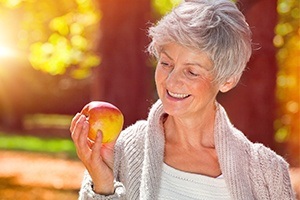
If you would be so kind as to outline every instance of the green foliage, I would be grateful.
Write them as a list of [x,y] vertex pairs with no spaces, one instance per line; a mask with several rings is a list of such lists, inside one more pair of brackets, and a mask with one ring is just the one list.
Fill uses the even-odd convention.
[[274,123],[276,131],[275,140],[280,143],[291,141],[299,141],[300,128],[299,126],[300,116],[299,112],[300,108],[299,102],[300,94],[299,95],[300,87],[300,64],[299,60],[300,56],[300,29],[299,25],[300,17],[300,9],[298,0],[279,0],[278,3],[277,9],[279,16],[279,22],[275,29],[276,35],[274,39],[274,44],[278,49],[277,57],[279,69],[277,79],[277,99],[279,104],[278,113],[278,118]]
[[48,138],[42,138],[30,136],[26,136],[14,135],[2,133],[0,131],[0,149],[11,150],[18,150],[27,151],[38,152],[56,154],[64,154],[71,158],[76,158],[76,151],[75,147],[73,143],[70,139]]
[[95,53],[94,39],[99,25],[101,14],[94,4],[92,0],[68,0],[50,1],[28,0],[19,1],[13,0],[0,0],[1,4],[12,12],[19,16],[21,25],[18,31],[18,45],[24,50],[29,52],[28,58],[32,66],[36,69],[44,71],[54,75],[69,72],[74,78],[84,78],[88,76],[91,68],[100,64],[100,58]]
[[[164,15],[172,10],[172,8],[176,6],[184,0],[152,0],[152,5],[154,9],[160,16]],[[235,2],[238,0],[232,0]]]
[[163,15],[167,13],[172,10],[173,7],[177,5],[181,2],[183,1],[181,0],[152,0],[152,5],[156,12],[158,12],[159,15]]

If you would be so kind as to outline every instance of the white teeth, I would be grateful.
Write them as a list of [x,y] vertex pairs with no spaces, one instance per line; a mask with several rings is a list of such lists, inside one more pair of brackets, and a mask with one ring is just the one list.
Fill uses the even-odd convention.
[[189,96],[188,94],[181,94],[173,93],[169,91],[168,90],[168,94],[173,97],[176,98],[180,98],[181,99],[185,98]]

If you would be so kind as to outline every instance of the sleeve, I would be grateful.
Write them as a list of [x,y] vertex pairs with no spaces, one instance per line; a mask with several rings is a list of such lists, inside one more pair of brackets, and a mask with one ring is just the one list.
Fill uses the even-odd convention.
[[122,183],[121,183],[117,181],[114,182],[114,186],[115,190],[114,194],[110,195],[104,195],[98,194],[93,191],[93,183],[91,178],[87,171],[86,171],[84,175],[84,176],[79,194],[79,200],[121,200],[125,199],[125,188]]
[[280,156],[270,149],[265,147],[262,145],[258,145],[258,152],[260,159],[260,167],[262,171],[262,173],[264,177],[264,181],[268,189],[270,199],[285,199],[294,200],[295,198],[295,194],[292,188],[289,171],[289,166],[287,162]]

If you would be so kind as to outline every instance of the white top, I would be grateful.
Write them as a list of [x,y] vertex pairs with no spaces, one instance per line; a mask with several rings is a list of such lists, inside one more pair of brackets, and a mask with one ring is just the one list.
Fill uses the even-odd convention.
[[230,195],[228,189],[226,185],[225,180],[222,176],[215,178],[210,177],[203,175],[184,172],[171,167],[164,163],[162,170],[161,183],[158,196],[158,200],[178,200],[176,199],[185,200],[230,200]]

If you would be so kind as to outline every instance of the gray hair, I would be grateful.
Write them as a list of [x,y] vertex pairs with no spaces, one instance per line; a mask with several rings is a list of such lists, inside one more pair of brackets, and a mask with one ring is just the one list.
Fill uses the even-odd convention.
[[148,47],[148,52],[158,58],[159,56],[161,46],[168,43],[173,42],[195,49],[206,52],[213,62],[214,66],[212,72],[215,78],[214,81],[221,83],[234,76],[238,82],[250,58],[252,52],[251,41],[251,32],[244,16],[233,2],[229,0],[187,0],[182,3],[171,12],[165,16],[155,25],[149,28],[149,36],[152,40]]

